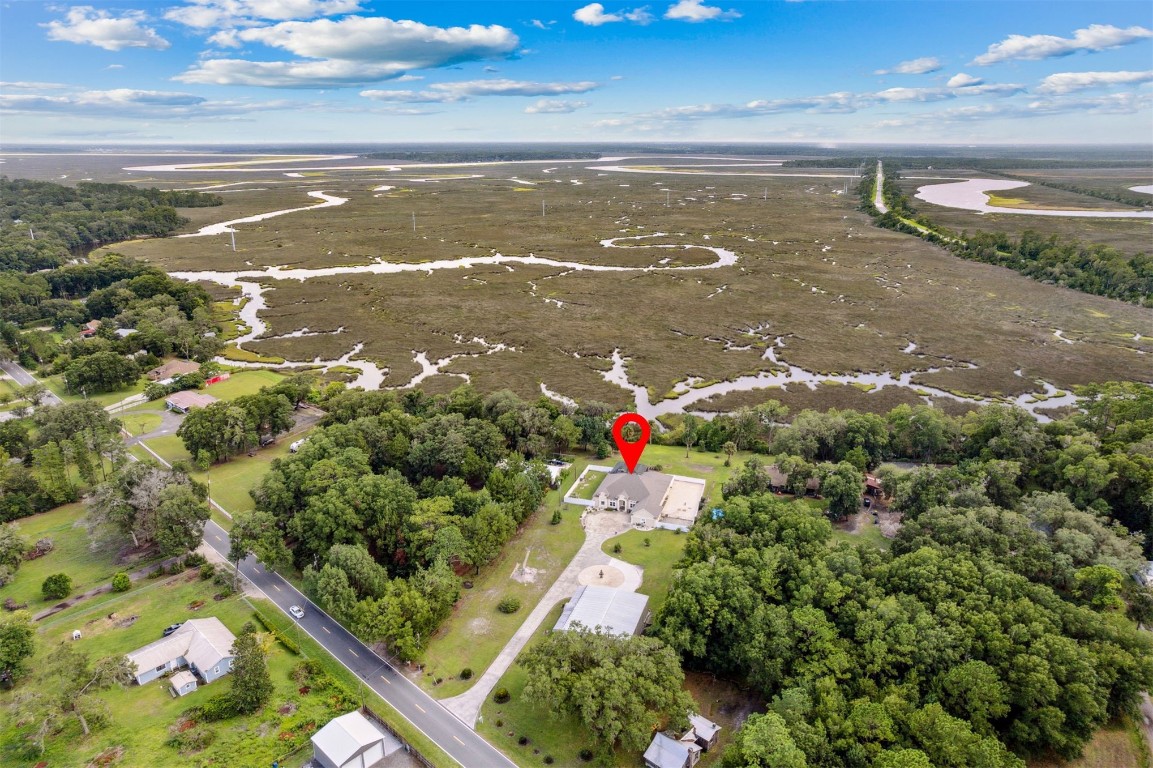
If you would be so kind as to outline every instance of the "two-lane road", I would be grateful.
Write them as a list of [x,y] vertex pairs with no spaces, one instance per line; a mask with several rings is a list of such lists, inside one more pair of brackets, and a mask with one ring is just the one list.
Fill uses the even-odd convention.
[[[465,768],[517,768],[514,763],[405,677],[312,603],[289,583],[277,574],[268,572],[251,556],[241,563],[240,572],[280,609],[286,612],[291,605],[300,605],[306,613],[296,624],[424,734]],[[213,521],[208,521],[204,531],[204,540],[227,560],[229,547],[229,534]]]

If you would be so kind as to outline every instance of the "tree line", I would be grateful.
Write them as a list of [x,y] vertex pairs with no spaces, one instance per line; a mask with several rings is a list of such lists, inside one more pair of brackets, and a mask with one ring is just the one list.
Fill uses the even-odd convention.
[[960,258],[1007,267],[1036,280],[1144,306],[1153,306],[1153,256],[1142,252],[1131,257],[1110,246],[1045,235],[1026,229],[1018,239],[1003,233],[958,233],[939,226],[917,210],[897,183],[899,168],[886,168],[883,189],[884,200],[890,210],[882,215],[874,206],[875,167],[864,175],[858,189],[861,197],[860,209],[870,214],[877,225],[916,236],[941,246]]
[[[889,551],[831,541],[831,525],[821,514],[771,495],[736,496],[723,503],[723,516],[700,521],[690,534],[681,567],[652,632],[679,653],[686,667],[741,680],[763,694],[768,712],[749,718],[723,759],[724,766],[848,766],[852,768],[1024,767],[1023,756],[1053,753],[1072,758],[1107,719],[1136,710],[1139,692],[1153,684],[1153,641],[1125,618],[1125,577],[1110,564],[1140,557],[1136,542],[1119,539],[1097,518],[1077,511],[1062,495],[1033,493],[1012,510],[959,497],[912,517]],[[1101,547],[1074,545],[1084,537]]]
[[[433,398],[419,392],[341,392],[326,400],[327,424],[313,432],[294,454],[276,461],[252,493],[256,511],[238,517],[233,531],[234,559],[253,551],[267,564],[294,564],[303,570],[305,588],[320,605],[367,643],[383,642],[401,658],[410,659],[420,652],[460,595],[461,575],[493,561],[521,524],[539,507],[551,484],[541,457],[581,439],[574,422],[547,398],[528,404],[507,391],[481,398],[469,385]],[[603,417],[598,421],[601,438],[607,427]]]
[[46,182],[0,176],[0,262],[0,269],[28,272],[61,266],[80,253],[100,245],[140,237],[161,237],[169,234],[187,222],[176,212],[176,207],[199,207],[222,205],[221,196],[185,191],[163,191],[153,188],[143,189],[128,185],[81,182],[75,187]]

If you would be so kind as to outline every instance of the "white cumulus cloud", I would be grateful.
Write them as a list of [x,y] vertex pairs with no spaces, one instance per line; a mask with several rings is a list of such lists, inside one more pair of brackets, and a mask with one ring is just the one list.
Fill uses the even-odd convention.
[[984,82],[983,79],[972,76],[965,73],[958,73],[949,79],[945,85],[949,88],[964,88],[981,85]]
[[646,6],[610,13],[606,13],[604,4],[594,2],[580,8],[573,13],[573,18],[586,25],[593,26],[627,21],[643,25],[652,22],[654,18]]
[[396,21],[381,17],[349,16],[339,20],[289,21],[267,26],[219,32],[209,39],[217,45],[235,45],[258,43],[287,51],[305,59],[300,61],[255,61],[243,59],[206,59],[175,78],[185,83],[261,85],[272,87],[334,87],[356,85],[394,78],[409,70],[444,67],[464,62],[507,56],[515,51],[520,39],[509,29],[498,25],[441,28],[407,20]]
[[733,9],[725,11],[718,7],[703,5],[704,0],[680,0],[669,7],[664,15],[665,19],[680,20],[695,23],[713,20],[729,20],[740,18],[741,14]]
[[1087,89],[1117,85],[1129,85],[1153,82],[1153,70],[1145,71],[1111,71],[1056,73],[1045,77],[1038,88],[1038,92],[1050,94],[1062,94]]
[[588,106],[588,102],[579,101],[542,99],[531,105],[525,108],[524,112],[528,114],[560,114],[569,113]]
[[143,25],[147,18],[142,11],[128,11],[118,17],[112,16],[108,11],[98,10],[90,6],[76,6],[69,9],[64,20],[56,20],[40,25],[47,29],[50,40],[92,45],[111,51],[119,51],[125,48],[146,48],[160,50],[168,49],[171,44],[151,28]]
[[298,109],[301,105],[285,101],[252,102],[244,101],[211,101],[196,95],[178,92],[126,89],[89,90],[51,96],[36,94],[0,94],[0,111],[7,113],[56,113],[78,118],[116,118],[133,119],[186,120],[212,117],[216,118],[243,115],[259,111],[286,109]]
[[922,57],[920,58],[904,61],[891,68],[874,70],[874,74],[879,75],[902,74],[924,74],[933,72],[941,69],[942,64],[938,58],[934,57]]
[[278,21],[306,19],[351,13],[361,10],[359,0],[190,0],[186,5],[170,9],[164,14],[165,18],[194,28],[202,29],[252,25],[264,21]]
[[1137,26],[1122,29],[1111,25],[1096,24],[1075,31],[1072,38],[1063,38],[1052,35],[1038,35],[1026,36],[1014,34],[1002,41],[989,46],[987,52],[974,59],[972,63],[978,65],[988,65],[1009,60],[1038,60],[1069,55],[1079,51],[1096,52],[1129,44],[1142,39],[1153,37],[1153,30]]

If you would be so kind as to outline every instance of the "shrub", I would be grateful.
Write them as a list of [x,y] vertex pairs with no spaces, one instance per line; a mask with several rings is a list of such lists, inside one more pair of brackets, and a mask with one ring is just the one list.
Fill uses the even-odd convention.
[[62,599],[67,597],[72,589],[72,580],[67,574],[61,573],[57,573],[49,576],[45,579],[42,585],[42,593],[45,599]]
[[552,525],[559,525],[562,521],[562,515],[561,510],[559,507],[554,510],[550,521]]
[[215,574],[216,569],[214,564],[207,563],[199,567],[199,575],[201,580],[210,580]]
[[508,688],[501,687],[494,692],[493,701],[498,704],[503,704],[508,702],[511,698],[511,696],[507,689]]
[[522,746],[527,745],[529,741],[529,737],[522,735],[518,737],[518,744]]
[[43,556],[51,552],[54,548],[54,542],[50,537],[45,537],[38,540],[34,546],[22,556],[24,560],[33,560]]
[[646,537],[643,540],[643,544],[646,548],[651,546],[651,542],[650,538]]
[[164,743],[168,746],[175,748],[180,754],[185,755],[203,750],[213,742],[215,735],[214,731],[203,726],[195,726],[175,733]]
[[185,712],[190,718],[210,722],[228,719],[237,715],[238,713],[231,697],[226,692],[210,698],[206,703]]
[[512,596],[507,596],[498,603],[497,608],[500,612],[507,614],[511,614],[516,612],[520,609],[521,605],[519,598]]
[[129,576],[126,572],[119,572],[114,575],[111,583],[112,591],[117,592],[127,592],[131,587],[131,580]]
[[472,678],[473,672],[471,668],[465,667],[467,668],[462,669],[459,676],[461,680],[468,680]]
[[543,759],[543,762],[548,765],[553,764],[554,760],[553,756],[546,754]]
[[495,722],[495,727],[499,728],[503,727],[504,723],[503,719],[498,718]]
[[594,755],[593,750],[589,748],[582,748],[578,753],[581,760],[585,762],[589,762],[593,759]]
[[187,569],[201,567],[207,564],[207,558],[201,554],[196,552],[191,552],[184,559],[184,568]]
[[620,554],[623,549],[622,545],[618,542],[613,545],[612,552],[615,554]]

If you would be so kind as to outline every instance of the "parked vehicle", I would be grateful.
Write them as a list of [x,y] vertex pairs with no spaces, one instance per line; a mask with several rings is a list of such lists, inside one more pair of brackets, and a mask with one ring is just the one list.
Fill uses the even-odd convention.
[[176,623],[169,626],[163,630],[162,635],[163,637],[167,637],[173,633],[182,626],[182,623]]
[[305,614],[303,609],[297,605],[293,605],[287,610],[291,615],[297,619],[303,618]]

